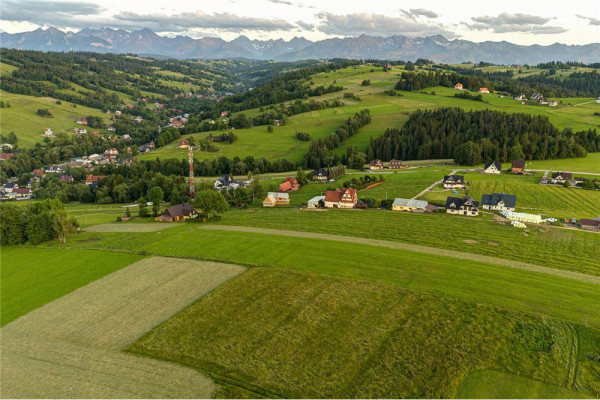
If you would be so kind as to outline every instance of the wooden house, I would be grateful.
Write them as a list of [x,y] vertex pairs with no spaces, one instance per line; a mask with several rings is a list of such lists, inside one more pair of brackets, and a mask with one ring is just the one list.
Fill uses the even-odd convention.
[[327,190],[325,197],[325,208],[354,208],[358,200],[357,195],[357,191],[352,188],[339,188],[335,190]]
[[481,207],[488,210],[509,211],[514,211],[516,206],[516,195],[507,194],[503,193],[494,193],[490,195],[488,194],[483,194],[482,198]]
[[383,162],[381,160],[377,159],[370,161],[370,170],[372,171],[376,170],[380,170],[384,168]]
[[458,175],[445,175],[442,183],[443,183],[444,188],[451,189],[464,189],[465,185],[464,176]]
[[477,216],[479,209],[479,202],[475,201],[470,197],[461,198],[453,197],[448,197],[445,206],[446,212],[451,214],[455,214],[467,216]]
[[328,171],[324,169],[319,169],[321,170],[315,170],[313,173],[313,179],[322,183],[326,183],[329,179],[329,171]]
[[163,222],[170,222],[177,221],[189,218],[196,218],[198,215],[197,211],[187,202],[181,204],[175,205],[167,208],[163,214],[155,218],[156,221]]
[[501,174],[502,165],[501,162],[490,161],[486,161],[484,165],[483,173],[488,174]]
[[263,207],[274,207],[280,205],[289,205],[290,201],[289,194],[287,193],[273,192],[268,192],[267,197],[263,201]]
[[388,165],[389,169],[400,169],[405,168],[401,160],[391,159],[393,160],[390,160]]
[[183,139],[179,141],[179,148],[185,149],[189,148],[189,141],[187,139]]
[[523,174],[525,169],[525,161],[523,160],[513,160],[512,163],[511,168],[511,172],[517,174]]

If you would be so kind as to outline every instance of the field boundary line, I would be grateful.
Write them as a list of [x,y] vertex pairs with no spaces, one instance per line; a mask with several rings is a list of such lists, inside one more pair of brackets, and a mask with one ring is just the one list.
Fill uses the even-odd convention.
[[241,232],[283,236],[311,239],[318,239],[361,244],[435,255],[467,260],[534,272],[600,285],[600,276],[589,275],[577,272],[547,267],[518,261],[483,255],[469,253],[411,244],[366,238],[299,231],[278,230],[274,229],[239,226],[215,225],[204,225],[198,229]]

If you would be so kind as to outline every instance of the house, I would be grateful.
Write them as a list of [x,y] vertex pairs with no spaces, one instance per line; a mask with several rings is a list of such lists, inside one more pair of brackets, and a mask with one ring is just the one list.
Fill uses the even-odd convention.
[[325,196],[315,196],[308,201],[307,206],[309,208],[324,208],[325,206]]
[[89,174],[91,175],[86,175],[86,180],[85,184],[88,186],[97,186],[100,180],[101,180],[107,177],[104,175],[93,175]]
[[290,201],[289,194],[287,193],[273,192],[268,192],[267,197],[263,201],[263,207],[274,207],[280,205],[289,205]]
[[525,169],[525,161],[523,160],[513,160],[512,163],[511,168],[511,172],[517,174],[523,174]]
[[221,113],[220,111],[220,115],[223,119],[223,117],[226,117],[230,115],[230,111],[222,111]]
[[88,131],[84,128],[76,128],[72,131],[76,134],[86,134],[87,132]]
[[477,91],[480,93],[490,93],[489,89],[484,87],[482,87]]
[[598,97],[595,102],[599,104],[600,104],[600,97]]
[[380,170],[384,168],[383,162],[381,160],[377,159],[370,161],[370,170],[374,171],[375,170]]
[[563,172],[556,172],[551,174],[551,183],[556,184],[563,184],[567,181],[571,181],[573,179],[572,174],[573,173]]
[[19,187],[17,183],[11,182],[6,182],[3,187],[3,191],[6,193],[12,193],[14,189],[15,190],[19,189]]
[[544,96],[540,93],[534,93],[531,95],[531,99],[534,100],[539,100],[540,98],[544,98]]
[[67,183],[72,183],[74,182],[74,178],[72,176],[68,175],[61,175],[59,178],[60,181]]
[[543,105],[549,105],[549,101],[546,98],[542,97],[540,98],[538,98],[538,104]]
[[592,219],[581,219],[580,222],[581,228],[587,230],[596,231],[600,232],[600,220],[598,219],[590,220]]
[[147,152],[151,151],[155,149],[155,146],[153,141],[152,141],[149,143],[143,144],[139,146],[139,149],[140,153]]
[[31,197],[31,189],[29,188],[16,188],[12,190],[12,192],[15,196],[17,200],[23,200],[30,199]]
[[444,188],[451,189],[464,189],[465,187],[464,176],[458,175],[445,175],[443,180],[443,184]]
[[245,188],[252,182],[250,181],[243,182],[239,180],[235,180],[231,179],[229,175],[224,175],[214,182],[214,188],[219,191],[223,189],[229,190],[233,190],[239,187]]
[[134,119],[134,121],[138,123],[142,121],[143,119],[143,117],[141,116],[136,116]]
[[273,125],[276,126],[280,126],[282,125],[282,121],[278,119],[276,119],[275,121],[274,119]]
[[183,139],[179,141],[179,148],[189,148],[189,141],[187,139]]
[[445,207],[447,213],[454,214],[469,216],[478,216],[479,207],[479,202],[475,201],[470,197],[461,198],[453,197],[448,197],[446,203]]
[[329,171],[322,169],[318,170],[315,170],[313,173],[313,179],[318,181],[322,183],[326,183],[329,179]]
[[392,210],[395,211],[423,212],[428,211],[427,207],[428,203],[427,201],[410,199],[399,198],[395,198],[392,204]]
[[352,188],[339,188],[335,190],[330,190],[326,191],[325,199],[324,200],[326,208],[354,208],[358,200],[357,195],[357,191]]
[[394,159],[390,160],[388,165],[389,169],[400,169],[405,168],[401,160],[397,160]]
[[117,110],[113,113],[117,116],[121,116],[122,115],[122,111],[121,110]]
[[279,186],[279,190],[280,192],[284,192],[297,191],[298,190],[300,186],[296,178],[292,177],[288,177],[290,178],[285,178],[285,179],[284,183],[280,184]]
[[187,202],[181,204],[175,205],[167,208],[163,214],[155,218],[156,221],[163,222],[170,222],[177,221],[189,218],[195,218],[198,216],[198,212]]
[[128,134],[126,134],[122,136],[123,140],[127,141],[131,141],[131,136]]
[[13,157],[14,154],[12,153],[1,153],[0,156],[0,161],[3,160],[7,160]]
[[12,151],[13,149],[13,145],[9,143],[3,143],[5,144],[0,144],[0,148],[4,149],[5,148],[6,148]]
[[47,176],[42,168],[39,169],[34,169],[32,172],[32,173],[34,177],[39,177],[44,178]]
[[110,156],[118,156],[119,153],[117,148],[111,148],[106,150],[105,150],[104,154]]
[[507,194],[503,193],[494,193],[491,195],[487,194],[483,194],[482,199],[481,205],[483,209],[491,210],[508,211],[514,211],[516,206],[516,195]]
[[112,126],[108,126],[107,129],[109,131],[114,131],[112,132],[116,131],[116,128],[115,127],[111,125]]
[[548,102],[548,106],[553,107],[555,107],[559,105],[558,101],[554,100],[552,100]]
[[54,137],[54,133],[52,129],[51,128],[47,128],[44,132],[44,134],[46,137],[50,137],[50,138]]
[[87,125],[88,123],[87,118],[85,117],[83,117],[75,122],[78,124]]
[[454,89],[457,90],[463,90],[464,88],[463,89],[463,84],[461,83],[457,83],[456,85],[455,83]]
[[484,165],[483,173],[490,174],[500,174],[502,166],[501,162],[494,162],[496,161],[491,162],[487,161]]
[[524,94],[520,94],[520,95],[514,97],[514,100],[521,101],[522,101],[526,100],[526,96]]

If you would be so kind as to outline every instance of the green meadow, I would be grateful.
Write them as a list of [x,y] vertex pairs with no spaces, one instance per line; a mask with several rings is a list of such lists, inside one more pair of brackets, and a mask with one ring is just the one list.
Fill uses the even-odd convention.
[[82,251],[78,250],[66,251],[29,247],[19,247],[3,246],[1,253],[0,283],[1,291],[1,325],[5,325],[15,319],[74,290],[143,258],[138,255],[122,253],[95,251]]

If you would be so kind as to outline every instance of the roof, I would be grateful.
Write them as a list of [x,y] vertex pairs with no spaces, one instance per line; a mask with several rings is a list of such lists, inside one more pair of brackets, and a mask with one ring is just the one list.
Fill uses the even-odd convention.
[[325,201],[330,202],[341,202],[343,197],[345,193],[346,194],[350,195],[355,202],[356,200],[357,194],[355,189],[351,188],[341,188],[343,189],[330,190],[326,191],[325,200]]
[[426,208],[428,201],[409,199],[399,198],[395,198],[394,203],[393,201],[392,206],[414,207],[415,208]]
[[525,167],[525,161],[523,160],[513,160],[512,163],[512,168],[520,168],[524,169]]
[[502,168],[502,164],[501,162],[491,161],[486,161],[484,165],[484,170],[488,169],[493,163],[495,165],[497,170],[501,170]]
[[28,188],[16,188],[11,192],[18,194],[24,194],[26,195],[30,193],[30,189]]
[[557,173],[553,173],[552,176],[553,180],[555,178],[561,177],[564,179],[572,179],[572,173],[564,172],[555,172]]
[[478,90],[481,91],[489,91],[486,87],[482,87]]
[[314,197],[309,200],[308,199],[308,203],[315,202],[324,201],[326,196],[316,196]]
[[402,160],[399,160],[393,159],[389,161],[390,166],[392,164],[402,164]]
[[450,206],[454,203],[455,207],[455,208],[459,209],[464,206],[463,205],[471,203],[476,209],[479,205],[479,203],[478,202],[469,197],[462,198],[452,197],[448,197],[446,203],[445,207],[448,208],[454,208]]
[[459,83],[455,84],[455,87],[463,87],[463,84],[462,83]]
[[279,185],[279,190],[284,191],[290,191],[292,188],[292,183],[289,181],[285,181],[285,182]]
[[329,171],[324,169],[320,169],[318,170],[314,170],[314,175],[324,175],[329,176]]
[[600,227],[600,220],[596,219],[593,220],[589,219],[581,219],[580,222],[581,225],[596,227]]
[[464,182],[464,176],[458,175],[445,175],[444,178],[443,182],[451,181],[460,182]]
[[378,159],[375,159],[370,161],[370,165],[382,165],[382,161]]
[[516,208],[516,195],[501,193],[502,194],[496,193],[491,194],[493,195],[485,194],[482,197],[482,205],[496,206],[501,200],[506,207],[512,208]]
[[272,196],[271,195],[277,198],[282,199],[280,198],[285,198],[289,199],[289,195],[288,193],[274,192],[268,192],[268,196]]
[[187,202],[180,204],[169,207],[165,211],[160,217],[168,217],[173,218],[179,216],[187,216],[191,214],[197,214],[196,210]]

